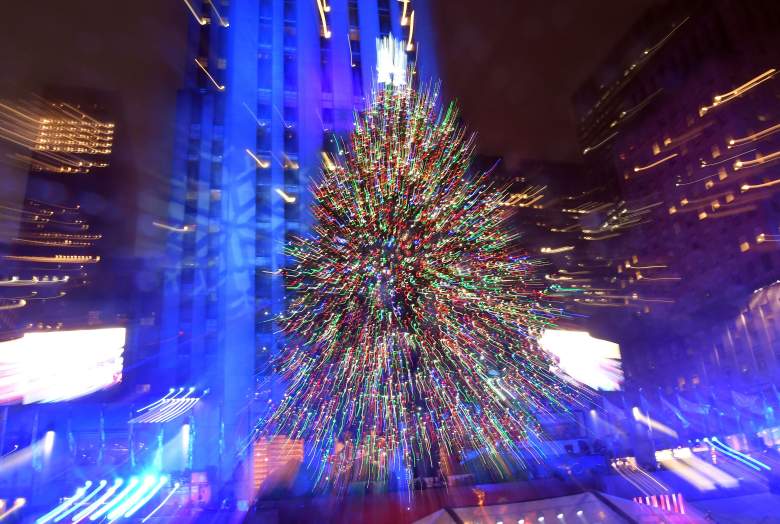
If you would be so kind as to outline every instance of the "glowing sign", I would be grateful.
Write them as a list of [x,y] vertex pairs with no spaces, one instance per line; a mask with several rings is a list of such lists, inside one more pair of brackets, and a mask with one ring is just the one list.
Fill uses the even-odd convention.
[[122,377],[123,360],[122,355],[124,349],[126,328],[115,328],[27,333],[23,337],[0,343],[0,404],[19,403],[58,402],[78,398],[119,383]]
[[407,84],[407,56],[404,50],[403,42],[396,41],[391,34],[390,36],[376,40],[377,66],[378,83],[396,86],[403,86]]
[[578,382],[603,391],[618,391],[623,380],[623,374],[620,362],[620,350],[618,344],[592,337],[585,331],[546,330],[539,339],[540,346],[546,351],[557,357],[559,370]]

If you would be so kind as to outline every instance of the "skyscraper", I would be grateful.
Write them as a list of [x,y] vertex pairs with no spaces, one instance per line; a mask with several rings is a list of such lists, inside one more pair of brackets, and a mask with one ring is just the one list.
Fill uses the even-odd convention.
[[618,193],[628,209],[646,212],[639,223],[624,235],[609,241],[611,279],[620,285],[620,294],[634,298],[631,318],[610,312],[603,322],[626,351],[627,374],[650,385],[683,391],[717,387],[759,392],[777,378],[778,366],[772,283],[777,279],[778,252],[774,243],[779,211],[775,171],[778,158],[777,70],[780,11],[776,2],[689,1],[661,3],[647,11],[574,97],[584,162]]
[[375,81],[376,38],[390,34],[405,41],[410,61],[417,61],[417,72],[423,79],[436,77],[426,1],[401,0],[206,0],[185,2],[190,23],[187,86],[180,94],[168,221],[156,223],[168,237],[157,381],[160,388],[188,385],[211,389],[211,402],[199,423],[198,437],[220,445],[195,446],[194,469],[215,465],[225,478],[242,439],[249,436],[253,409],[272,401],[271,387],[256,393],[256,377],[269,376],[268,359],[284,342],[273,320],[288,299],[280,271],[290,263],[283,251],[289,236],[306,234],[311,227],[309,184],[318,177],[320,164],[339,151],[338,136],[351,129],[353,112],[363,109]]

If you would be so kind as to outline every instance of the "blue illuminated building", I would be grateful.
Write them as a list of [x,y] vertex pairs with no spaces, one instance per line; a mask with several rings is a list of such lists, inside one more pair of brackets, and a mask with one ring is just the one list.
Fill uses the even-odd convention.
[[179,95],[176,148],[171,176],[166,263],[156,384],[164,388],[188,384],[210,389],[210,399],[198,412],[193,470],[216,466],[223,481],[233,475],[241,441],[249,435],[254,417],[277,391],[256,386],[270,376],[269,359],[285,343],[273,318],[284,310],[286,297],[280,270],[292,262],[283,253],[288,237],[306,233],[311,227],[309,186],[318,176],[324,152],[338,152],[334,135],[344,136],[352,127],[353,112],[364,107],[375,79],[376,38],[389,34],[408,42],[409,61],[417,61],[417,72],[424,78],[436,78],[428,7],[423,0],[225,0],[216,2],[190,0],[187,85]]

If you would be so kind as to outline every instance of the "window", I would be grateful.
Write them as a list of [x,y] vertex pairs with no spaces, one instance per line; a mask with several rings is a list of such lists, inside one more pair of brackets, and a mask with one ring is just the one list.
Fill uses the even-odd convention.
[[284,58],[284,87],[285,91],[297,91],[297,63],[295,53],[285,53]]

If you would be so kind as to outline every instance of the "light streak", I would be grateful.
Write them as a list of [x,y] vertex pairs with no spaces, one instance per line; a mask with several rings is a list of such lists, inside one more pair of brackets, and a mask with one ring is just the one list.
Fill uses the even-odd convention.
[[331,31],[328,29],[325,14],[326,10],[325,9],[324,0],[317,0],[317,4],[320,16],[322,27],[322,36],[327,39],[331,37]]
[[213,0],[204,0],[209,3],[212,9],[217,17],[218,20],[220,25],[225,28],[229,27],[229,24],[227,20],[223,18],[218,10],[216,5]]
[[597,149],[616,136],[617,136],[618,132],[616,131],[609,135],[605,138],[596,144],[591,146],[586,147],[582,152],[583,155],[587,154],[593,150]]
[[599,99],[583,118],[583,120],[610,98],[619,92],[630,82],[629,73],[635,69],[637,65],[642,66],[657,50],[661,48],[666,41],[668,41],[675,32],[691,18],[687,16],[683,21],[678,24],[657,43],[653,46],[644,50],[642,56],[633,64],[629,68],[625,70],[622,78],[612,85],[609,88]]
[[598,237],[594,236],[587,235],[582,237],[584,240],[593,241],[597,241],[604,240],[617,237],[620,236],[620,233],[612,233],[610,234],[606,234]]
[[20,279],[17,275],[8,280],[0,280],[0,287],[18,287],[35,286],[58,285],[66,283],[69,281],[70,277],[66,275],[62,277],[54,276],[50,277],[46,275],[42,278],[34,276],[30,279]]
[[400,21],[400,25],[402,26],[406,26],[408,22],[407,13],[408,5],[410,1],[411,0],[399,0],[403,5],[401,18]]
[[26,503],[26,499],[21,497],[14,499],[14,504],[6,511],[0,514],[0,521],[4,520],[14,513],[20,510]]
[[73,504],[84,496],[87,489],[91,486],[92,482],[88,481],[75,491],[74,495],[68,498],[49,512],[35,520],[36,524],[45,524],[52,520],[70,508]]
[[157,513],[167,502],[175,493],[178,489],[180,485],[178,482],[176,482],[165,498],[148,514],[140,521],[143,523],[150,519],[153,515]]
[[672,458],[659,461],[664,467],[701,491],[710,491],[716,489],[716,485],[711,479],[692,468],[684,462],[675,458]]
[[728,92],[715,96],[711,105],[707,106],[702,106],[699,111],[700,118],[702,117],[710,110],[716,107],[732,100],[742,95],[762,83],[767,81],[775,76],[777,70],[772,68],[753,78],[736,88]]
[[89,502],[93,498],[107,485],[107,480],[101,480],[98,484],[96,488],[91,491],[88,495],[78,502],[78,504],[74,504],[69,510],[57,516],[54,520],[54,522],[58,522],[64,519],[71,514],[75,512],[80,508],[86,506]]
[[[708,442],[715,444],[719,448],[723,450],[727,450],[748,461],[759,467],[768,471],[772,469],[771,467],[764,463],[756,459],[744,454],[730,446],[722,442],[716,437],[712,437]],[[707,442],[707,439],[704,440]]]
[[183,0],[188,9],[191,13],[199,25],[206,25],[208,22],[208,18],[200,16],[193,7],[188,0]]
[[776,179],[771,181],[763,183],[755,184],[743,184],[740,188],[742,192],[746,192],[753,189],[758,189],[770,187],[780,184],[780,179]]
[[780,242],[780,235],[774,235],[770,234],[760,233],[756,238],[756,242],[758,243],[771,242]]
[[153,226],[173,232],[182,233],[190,233],[196,231],[196,225],[186,225],[179,227],[173,226],[157,221],[153,221],[152,224]]
[[655,430],[672,437],[677,438],[678,434],[675,430],[665,425],[649,416],[644,414],[635,406],[632,411],[635,420],[646,425],[650,429]]
[[266,160],[263,160],[256,156],[254,152],[247,148],[245,151],[256,163],[258,167],[260,167],[264,169],[266,169],[270,166],[270,162]]
[[295,203],[297,199],[293,196],[288,195],[288,194],[281,189],[279,188],[275,188],[275,192],[282,198],[285,203],[290,204]]
[[542,247],[540,250],[541,253],[548,254],[554,254],[566,252],[573,250],[575,246],[562,246],[557,248],[547,247]]
[[135,505],[128,509],[124,516],[126,518],[132,517],[135,513],[151,500],[154,495],[167,484],[168,480],[169,480],[167,476],[163,475],[159,479],[156,485],[139,500]]
[[769,154],[765,156],[758,154],[756,158],[752,160],[736,160],[732,168],[736,171],[742,169],[749,168],[757,165],[761,165],[766,163],[771,162],[780,158],[780,150]]
[[[702,159],[700,159],[700,167],[703,168],[717,165],[725,163],[736,158],[740,156],[751,152],[756,151],[756,148],[745,151],[720,160],[716,162],[711,162],[709,163]],[[716,175],[711,175],[714,176]]]
[[109,523],[114,521],[121,517],[142,498],[149,491],[154,488],[156,481],[156,477],[152,475],[147,475],[137,488],[123,501],[115,506],[106,516]]
[[353,59],[352,42],[351,36],[348,32],[346,36],[347,37],[348,43],[349,52],[350,60],[350,65],[353,69],[356,65]]
[[657,95],[663,91],[663,88],[659,88],[653,93],[649,95],[643,100],[632,108],[622,111],[621,112],[617,119],[610,124],[610,127],[614,127],[618,124],[624,119],[633,115],[634,113],[639,111],[648,105]]
[[33,262],[65,264],[94,264],[100,262],[100,256],[76,255],[34,256],[11,255],[3,255],[6,260],[26,261]]
[[98,234],[94,235],[82,234],[60,233],[48,232],[26,232],[25,235],[30,236],[41,238],[69,239],[74,240],[98,240],[102,238],[102,235]]
[[673,153],[669,155],[649,164],[642,166],[635,166],[633,169],[634,172],[639,172],[647,170],[657,166],[680,155],[677,153]]
[[0,304],[0,310],[10,310],[19,309],[24,307],[27,305],[27,301],[23,299],[20,299],[20,300],[13,302],[9,304]]
[[131,423],[163,423],[168,422],[182,415],[194,407],[199,401],[201,397],[193,397],[189,396],[196,390],[192,386],[188,391],[184,392],[184,388],[180,388],[172,396],[170,391],[164,397],[153,403],[138,410],[137,416],[129,421]]
[[771,135],[775,133],[780,130],[780,123],[755,133],[748,135],[744,137],[731,139],[728,142],[728,148],[736,147],[743,144],[759,140]]
[[675,183],[675,186],[678,187],[690,185],[707,180],[712,178],[717,175],[716,174],[712,174],[692,181],[684,182],[679,182]]
[[225,91],[225,85],[219,84],[216,80],[210,73],[207,69],[200,61],[197,57],[193,60],[208,78],[215,87],[220,91]]
[[630,262],[626,262],[625,267],[629,269],[659,269],[666,268],[669,266],[665,265],[657,265],[637,266],[633,266]]
[[689,456],[678,459],[694,470],[702,474],[706,477],[710,479],[718,485],[725,488],[734,488],[738,487],[739,483],[737,479],[714,466],[714,465],[703,460],[692,454]]
[[72,248],[80,248],[93,246],[93,244],[89,242],[75,242],[68,240],[60,242],[28,239],[26,238],[16,237],[12,240],[20,244],[55,247]]
[[172,397],[175,398],[180,393],[184,391],[184,387],[179,387],[178,391],[174,388],[170,388],[168,393],[166,395],[159,399],[137,410],[137,413],[141,413],[150,409],[154,408],[162,403]]
[[414,30],[415,15],[415,11],[413,10],[410,15],[409,28],[408,38],[406,46],[406,51],[409,52],[413,50],[414,48],[413,40]]
[[122,491],[118,494],[110,501],[97,511],[88,516],[90,521],[96,521],[105,515],[124,500],[133,490],[139,482],[136,477],[131,477],[129,481]]
[[117,478],[112,486],[101,496],[86,508],[78,513],[73,517],[72,522],[76,524],[91,514],[100,507],[105,504],[108,499],[121,487],[124,481],[120,478]]

